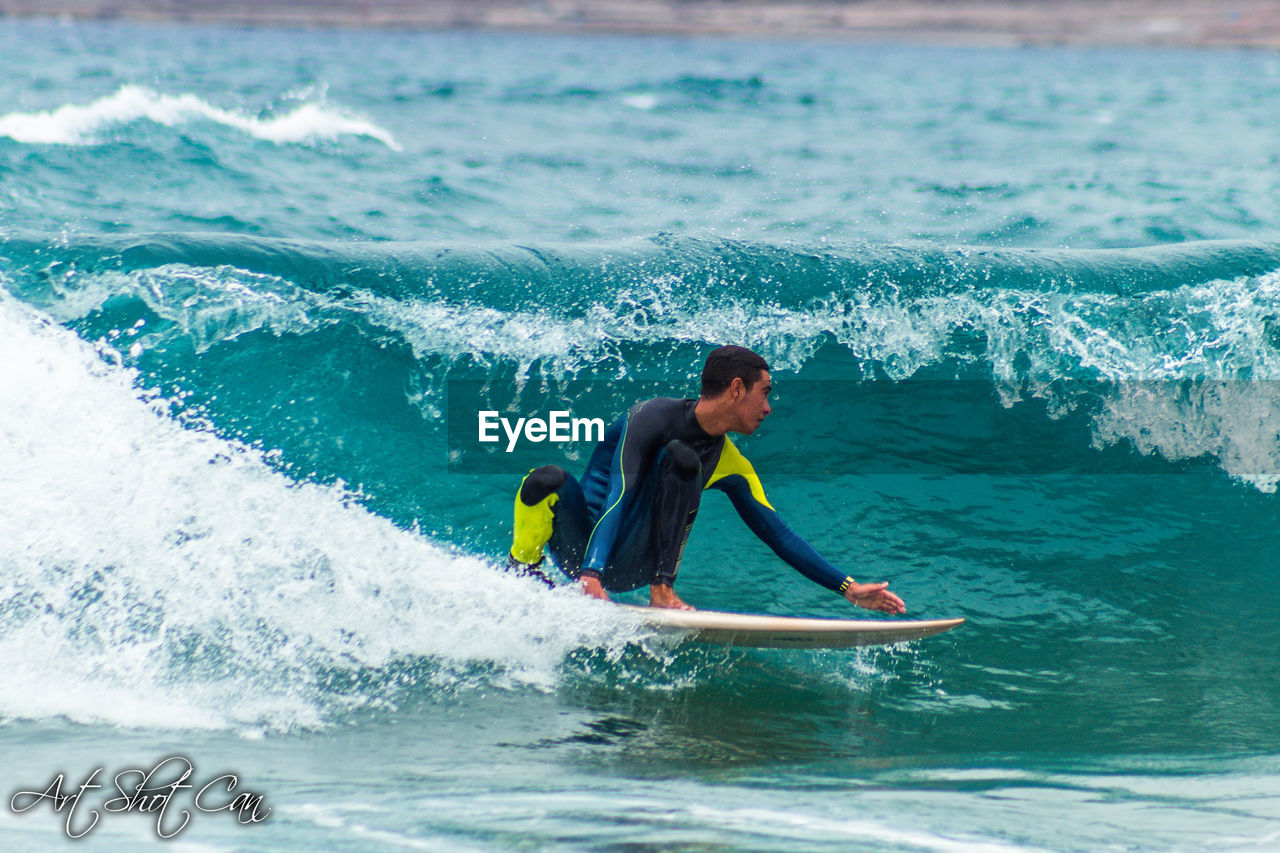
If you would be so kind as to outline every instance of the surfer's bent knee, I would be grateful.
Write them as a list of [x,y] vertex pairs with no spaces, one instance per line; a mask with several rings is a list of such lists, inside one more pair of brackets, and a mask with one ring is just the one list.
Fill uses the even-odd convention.
[[568,474],[564,469],[556,465],[545,465],[530,472],[525,478],[521,486],[519,495],[521,502],[528,506],[535,506],[551,494],[559,490],[567,480]]

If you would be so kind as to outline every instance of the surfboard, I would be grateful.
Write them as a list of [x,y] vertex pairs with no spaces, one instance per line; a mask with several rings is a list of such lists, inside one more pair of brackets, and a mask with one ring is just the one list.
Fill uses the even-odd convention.
[[919,639],[950,630],[964,623],[962,618],[920,621],[856,620],[792,617],[735,613],[703,610],[685,611],[653,608],[630,605],[618,605],[642,618],[646,625],[664,633],[681,633],[698,642],[760,648],[841,648],[890,644]]

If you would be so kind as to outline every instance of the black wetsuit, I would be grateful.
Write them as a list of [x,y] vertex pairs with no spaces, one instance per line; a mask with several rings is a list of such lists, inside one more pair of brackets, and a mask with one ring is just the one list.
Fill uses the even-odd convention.
[[697,399],[656,398],[637,404],[610,426],[595,449],[580,483],[570,476],[558,490],[553,537],[548,544],[553,558],[563,571],[575,577],[585,571],[598,572],[606,589],[624,591],[651,583],[672,583],[704,489],[715,488],[726,493],[749,528],[791,566],[824,587],[842,593],[852,580],[821,557],[810,545],[785,525],[769,503],[751,465],[726,436],[711,436],[700,427],[694,414]]

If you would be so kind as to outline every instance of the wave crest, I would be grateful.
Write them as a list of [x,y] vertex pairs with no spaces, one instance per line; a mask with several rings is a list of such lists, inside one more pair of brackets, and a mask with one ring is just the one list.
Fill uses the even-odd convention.
[[402,150],[389,131],[368,120],[323,103],[306,103],[287,113],[262,117],[217,107],[193,94],[167,95],[136,85],[124,85],[116,92],[85,105],[68,104],[49,111],[37,112],[13,112],[0,117],[0,136],[25,144],[79,145],[96,143],[103,132],[111,128],[145,120],[168,127],[176,127],[199,121],[207,121],[242,132],[255,138],[279,144],[294,144],[352,136],[372,138],[397,151]]
[[[567,399],[600,382],[662,380],[662,393],[695,388],[700,358],[710,346],[736,341],[762,353],[775,369],[803,379],[862,382],[960,378],[985,382],[991,393],[969,404],[1014,406],[1033,399],[1050,419],[1087,419],[1093,436],[1080,438],[1080,455],[1116,444],[1178,463],[1208,459],[1236,478],[1268,492],[1280,486],[1280,439],[1268,425],[1279,406],[1269,397],[1280,373],[1280,255],[1271,244],[1199,244],[1123,252],[998,252],[886,246],[821,253],[786,247],[662,238],[610,247],[453,249],[412,244],[338,245],[217,236],[175,236],[164,238],[108,238],[55,248],[10,238],[11,292],[74,327],[128,346],[127,360],[156,372],[154,381],[189,386],[200,367],[181,354],[187,348],[199,360],[212,349],[277,346],[247,332],[269,331],[285,352],[322,333],[368,352],[366,382],[403,375],[396,417],[425,439],[441,432],[445,389],[449,380],[479,380]],[[307,358],[300,358],[295,375],[277,375],[260,392],[288,401],[306,385]],[[264,430],[264,415],[252,410],[235,416],[272,447],[287,440],[287,423]],[[628,390],[590,391],[603,411],[625,410]],[[208,400],[224,391],[210,375],[203,393]],[[321,413],[343,408],[328,398],[315,403]],[[926,419],[932,403],[926,397],[914,403]]]

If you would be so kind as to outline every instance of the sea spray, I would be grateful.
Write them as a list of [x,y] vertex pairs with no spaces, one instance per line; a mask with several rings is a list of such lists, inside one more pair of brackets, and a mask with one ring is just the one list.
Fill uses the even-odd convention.
[[0,647],[16,665],[5,682],[0,713],[9,718],[65,717],[127,725],[307,727],[320,724],[347,705],[389,702],[405,683],[381,684],[383,692],[325,693],[336,672],[373,672],[404,659],[430,661],[406,680],[429,692],[433,678],[454,684],[477,664],[512,684],[551,687],[564,654],[575,648],[623,643],[636,629],[602,614],[599,606],[571,594],[554,594],[406,531],[367,511],[349,490],[289,480],[272,469],[259,452],[172,418],[168,401],[139,390],[113,351],[93,347],[6,297],[0,300],[2,387],[0,482],[10,507],[0,518],[2,627]]

